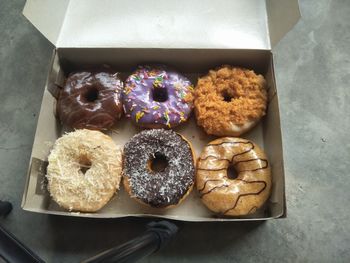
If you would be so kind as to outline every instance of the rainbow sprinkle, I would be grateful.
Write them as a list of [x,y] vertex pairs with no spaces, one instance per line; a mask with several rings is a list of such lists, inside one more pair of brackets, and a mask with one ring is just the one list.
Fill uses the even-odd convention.
[[185,122],[186,120],[184,117],[184,112],[179,112],[180,116],[180,122]]
[[175,91],[176,89],[177,91],[181,89],[182,87],[182,86],[179,82],[177,82],[175,83],[174,84]]
[[158,74],[154,71],[151,71],[147,74],[150,74],[148,75],[152,77],[157,75]]
[[141,119],[144,115],[145,113],[141,111],[138,111],[135,116],[135,119],[138,124],[139,119]]
[[154,81],[153,85],[156,87],[160,87],[162,82],[163,82],[163,77],[161,76],[157,76]]
[[164,117],[166,121],[166,125],[170,128],[171,127],[170,122],[169,113],[167,109],[164,114]]
[[127,96],[131,91],[132,89],[130,87],[126,87],[125,92],[124,92]]
[[141,78],[137,75],[135,75],[134,78],[135,81],[141,81]]

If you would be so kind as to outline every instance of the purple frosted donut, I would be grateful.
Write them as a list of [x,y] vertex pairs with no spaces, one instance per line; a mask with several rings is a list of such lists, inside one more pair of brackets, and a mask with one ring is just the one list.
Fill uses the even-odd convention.
[[127,117],[131,118],[138,126],[149,128],[171,128],[176,126],[185,121],[189,118],[193,105],[193,87],[190,81],[185,77],[174,71],[167,70],[165,66],[140,66],[134,73],[127,78],[123,92],[123,101],[124,111]]

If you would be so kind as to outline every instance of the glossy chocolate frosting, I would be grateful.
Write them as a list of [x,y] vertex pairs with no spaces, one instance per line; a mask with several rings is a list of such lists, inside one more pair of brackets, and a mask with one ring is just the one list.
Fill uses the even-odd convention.
[[121,116],[122,112],[121,94],[123,87],[123,83],[119,78],[117,73],[99,72],[93,72],[83,71],[70,74],[66,82],[65,87],[61,90],[57,105],[57,110],[58,116],[63,124],[73,128],[79,129],[84,128],[96,130],[104,130],[112,127]]

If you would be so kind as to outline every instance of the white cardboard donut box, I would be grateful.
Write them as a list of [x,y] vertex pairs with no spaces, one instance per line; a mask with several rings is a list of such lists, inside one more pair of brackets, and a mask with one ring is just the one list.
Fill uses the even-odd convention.
[[[250,221],[286,217],[285,182],[282,141],[277,90],[275,80],[272,48],[294,25],[300,17],[298,0],[230,0],[194,0],[190,1],[120,0],[116,1],[108,0],[27,0],[23,13],[29,20],[55,47],[42,101],[22,202],[22,209],[29,211],[48,214],[97,218],[146,217],[158,217],[186,221]],[[265,76],[268,84],[268,95],[269,99],[267,114],[254,129],[241,137],[253,140],[265,150],[270,162],[273,179],[272,194],[264,207],[251,216],[236,218],[219,218],[203,205],[195,188],[185,201],[173,209],[154,209],[143,206],[131,199],[122,187],[115,197],[98,213],[75,213],[62,210],[51,198],[45,187],[45,172],[48,154],[55,140],[61,136],[64,131],[54,115],[54,110],[57,92],[64,84],[66,74],[83,66],[111,65],[125,76],[133,70],[138,64],[159,63],[174,67],[187,76],[196,84],[197,78],[207,73],[209,69],[225,64],[247,67]],[[201,152],[202,147],[216,137],[206,135],[196,124],[194,115],[190,120],[175,130],[182,134],[192,142],[197,156]],[[107,133],[121,146],[140,130],[123,117],[114,131]]]

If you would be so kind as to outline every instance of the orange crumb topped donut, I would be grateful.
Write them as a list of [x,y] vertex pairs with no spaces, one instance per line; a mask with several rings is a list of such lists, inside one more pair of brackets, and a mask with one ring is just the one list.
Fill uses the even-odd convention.
[[[265,154],[258,146],[251,141],[239,138],[229,137],[225,137],[213,141],[208,144],[201,153],[198,163],[196,178],[196,185],[202,201],[208,208],[214,212],[224,216],[240,216],[252,214],[264,204],[270,195],[271,187],[271,175],[269,163]],[[236,174],[236,178],[232,177],[231,173]]]
[[207,76],[199,78],[197,86],[195,90],[195,111],[198,125],[203,127],[206,133],[219,136],[238,136],[252,128],[260,119],[265,113],[267,105],[267,99],[266,82],[263,76],[255,74],[252,70],[225,65],[216,70],[210,70]]

